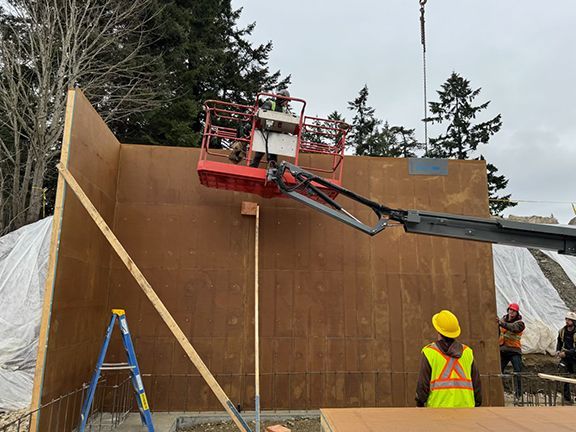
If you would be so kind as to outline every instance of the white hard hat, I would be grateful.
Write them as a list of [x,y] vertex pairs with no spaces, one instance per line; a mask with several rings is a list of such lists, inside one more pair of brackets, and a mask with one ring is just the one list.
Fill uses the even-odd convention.
[[290,97],[290,94],[288,90],[286,89],[282,89],[278,91],[277,94],[278,95],[286,97]]
[[576,313],[572,312],[573,311],[568,311],[565,316],[566,319],[569,319],[575,322],[576,324]]

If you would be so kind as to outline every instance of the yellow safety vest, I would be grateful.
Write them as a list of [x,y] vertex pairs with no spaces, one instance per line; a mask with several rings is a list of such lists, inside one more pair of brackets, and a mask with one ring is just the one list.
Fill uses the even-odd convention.
[[[277,101],[274,99],[269,99],[266,101],[270,101],[271,105],[270,111],[277,111]],[[288,108],[285,104],[284,106],[282,106],[279,112],[283,112],[284,113],[288,112]]]
[[421,350],[426,357],[431,367],[430,393],[425,406],[436,408],[471,407],[475,407],[474,391],[471,376],[472,365],[474,358],[472,349],[463,344],[463,351],[462,355],[459,359],[453,358],[443,353],[435,343],[431,343]]

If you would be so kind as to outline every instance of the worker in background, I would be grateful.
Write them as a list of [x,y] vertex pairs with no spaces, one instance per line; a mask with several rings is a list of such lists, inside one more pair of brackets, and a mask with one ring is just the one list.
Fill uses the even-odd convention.
[[418,407],[446,408],[471,407],[480,406],[482,402],[480,375],[475,363],[472,349],[456,340],[461,331],[457,317],[451,311],[443,310],[433,316],[432,323],[438,334],[437,341],[425,346],[422,350],[422,356],[416,392],[416,402]]
[[[289,100],[290,94],[288,90],[283,89],[277,92],[277,94],[281,98],[270,98],[266,99],[260,109],[286,113],[290,112],[289,105]],[[262,158],[265,153],[263,152],[253,152],[252,160],[249,166],[252,167],[258,167]],[[275,154],[268,153],[268,162],[277,162],[277,155]]]
[[[574,344],[574,336],[576,332],[576,313],[572,312],[567,312],[565,319],[565,326],[559,331],[556,350],[558,355],[556,356],[560,358],[559,369],[565,373],[575,373],[576,355],[576,348]],[[569,405],[573,405],[569,384],[565,382],[563,391],[564,403]]]
[[525,325],[519,312],[519,305],[516,303],[511,303],[508,307],[506,315],[498,319],[499,331],[499,338],[501,365],[502,374],[507,366],[511,361],[515,375],[515,403],[519,402],[522,392],[521,378],[520,374],[522,371],[522,359],[521,338]]
[[242,139],[250,139],[251,125],[250,123],[245,123],[244,125],[237,128],[237,139],[233,143],[231,147],[231,151],[228,157],[233,163],[237,164],[241,162],[246,157],[246,153],[248,142]]

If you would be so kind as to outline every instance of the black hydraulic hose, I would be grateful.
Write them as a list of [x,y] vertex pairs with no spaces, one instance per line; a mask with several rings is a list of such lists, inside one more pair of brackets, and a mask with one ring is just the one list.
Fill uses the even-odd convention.
[[[287,169],[293,177],[297,180],[304,176],[307,179],[301,184],[314,182],[324,186],[329,189],[333,190],[372,209],[380,219],[385,215],[394,215],[394,220],[401,221],[403,211],[390,208],[356,194],[340,186],[334,184],[321,177],[312,174],[304,171],[294,165],[283,161],[276,171],[274,180],[282,191],[292,191],[295,189],[289,187],[284,183],[283,178],[284,173]],[[337,204],[331,199],[327,197],[327,203],[331,202],[336,204],[338,209],[342,211],[342,207]],[[309,185],[311,187],[316,191],[316,187]]]

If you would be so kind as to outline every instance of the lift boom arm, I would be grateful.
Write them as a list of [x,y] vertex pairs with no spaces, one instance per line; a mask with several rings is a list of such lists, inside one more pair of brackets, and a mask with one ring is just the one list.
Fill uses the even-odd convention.
[[[282,192],[292,198],[372,236],[395,224],[402,224],[406,232],[478,241],[524,247],[554,250],[562,254],[572,255],[576,256],[576,229],[547,225],[524,223],[505,220],[463,216],[426,211],[394,209],[370,200],[302,169],[295,165],[284,161],[277,167],[273,167],[268,170],[267,179],[276,183]],[[377,222],[373,225],[368,225],[358,219],[319,188],[320,185],[326,188],[334,190],[338,193],[371,209],[377,217]],[[290,185],[284,180],[287,173],[296,180],[296,185]]]

